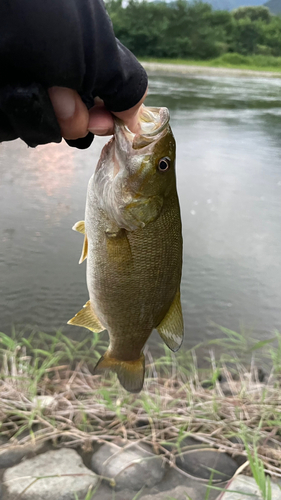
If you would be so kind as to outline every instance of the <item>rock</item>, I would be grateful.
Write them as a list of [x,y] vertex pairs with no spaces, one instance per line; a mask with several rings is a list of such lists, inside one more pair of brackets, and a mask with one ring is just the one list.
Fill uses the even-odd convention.
[[218,471],[213,474],[213,479],[225,481],[231,478],[237,470],[238,466],[236,462],[228,455],[217,450],[207,448],[205,449],[195,449],[186,451],[176,458],[176,464],[181,468],[193,476],[203,479],[209,479],[213,470]]
[[54,396],[48,395],[45,395],[41,396],[36,396],[33,398],[33,402],[37,408],[39,406],[41,409],[50,408],[57,405],[57,402]]
[[[243,475],[239,475],[230,482],[227,487],[227,491],[221,494],[217,498],[217,500],[239,500],[248,498],[252,500],[262,500],[262,496],[260,493],[258,486],[256,482],[253,478]],[[281,490],[278,485],[271,482],[272,492],[272,500],[280,500],[281,496]],[[243,496],[242,498],[241,493]]]
[[[98,481],[97,476],[90,470],[84,466],[81,458],[75,450],[63,448],[63,449],[47,452],[25,461],[5,471],[3,478],[3,483],[5,483],[5,500],[13,500],[19,496],[21,500],[67,500],[84,499],[90,487],[94,488]],[[35,477],[43,477],[34,482]],[[56,476],[54,477],[45,477],[47,476]]]
[[0,448],[1,450],[1,446],[7,443],[9,440],[10,439],[6,438],[8,437],[2,434],[0,434]]
[[11,444],[3,446],[2,447],[0,443],[0,469],[8,468],[13,466],[20,462],[24,457],[29,457],[39,452],[43,449],[45,443],[41,442],[41,443],[32,442],[27,444],[15,445]]
[[[184,450],[185,452],[187,448],[190,449],[195,449],[206,448],[206,445],[197,440],[191,436],[187,436],[182,440],[180,444],[180,449]],[[177,440],[172,440],[168,442],[165,442],[162,446],[166,449],[173,452],[174,453],[178,453]]]
[[[188,491],[189,488],[195,492],[195,498],[191,497],[192,500],[201,500],[205,499],[208,485],[208,481],[204,481],[196,479],[192,479],[192,476],[187,476],[172,466],[167,468],[167,471],[162,481],[152,488],[148,488],[143,491],[143,496],[148,495],[155,495],[161,493],[159,492],[167,493],[167,500],[171,500],[173,497],[168,495],[171,490],[175,490],[179,486],[184,487]],[[217,490],[209,490],[208,500],[215,500],[217,497]],[[219,486],[222,487],[225,483],[219,483]],[[185,500],[190,500],[187,496]],[[142,500],[141,496],[139,500]]]
[[183,486],[177,486],[177,487],[171,490],[166,491],[157,493],[158,494],[150,495],[146,495],[142,497],[141,496],[141,500],[172,500],[170,499],[177,500],[188,500],[189,498],[193,500],[202,500],[202,495],[198,496],[196,492],[196,488],[191,488]]
[[145,486],[152,487],[163,479],[165,471],[164,463],[162,457],[157,455],[152,455],[145,449],[141,449],[133,445],[126,449],[119,448],[120,450],[111,444],[105,443],[93,456],[91,462],[91,466],[94,471],[101,475],[115,479],[117,490],[128,488],[134,490],[138,490]]

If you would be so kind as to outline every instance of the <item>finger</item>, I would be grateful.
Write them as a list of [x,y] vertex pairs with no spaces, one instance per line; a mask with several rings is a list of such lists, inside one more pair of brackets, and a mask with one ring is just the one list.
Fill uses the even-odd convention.
[[124,121],[124,122],[132,133],[138,133],[140,128],[139,119],[139,115],[141,107],[145,99],[147,94],[148,88],[147,88],[145,93],[141,100],[133,107],[125,111],[119,112],[113,112],[114,115]]
[[62,87],[50,87],[48,90],[51,101],[60,127],[62,136],[66,139],[76,139],[84,137],[88,134],[88,129],[89,113],[86,106],[81,99],[78,93],[74,90]]
[[89,116],[88,130],[94,134],[102,136],[109,135],[113,134],[114,128],[114,122],[112,114],[101,104],[99,104],[90,109]]

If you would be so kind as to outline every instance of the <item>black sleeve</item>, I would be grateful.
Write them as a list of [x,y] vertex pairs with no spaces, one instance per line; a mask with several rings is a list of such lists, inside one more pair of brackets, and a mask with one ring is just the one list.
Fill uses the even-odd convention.
[[[147,84],[147,75],[132,53],[115,38],[111,22],[106,11],[102,0],[0,0],[0,141],[13,139],[20,137],[32,146],[49,142],[59,142],[61,138],[59,128],[46,89],[55,85],[76,89],[89,109],[97,96],[103,99],[108,109],[112,111],[123,111],[133,106],[143,97]],[[92,142],[86,137],[86,148]]]

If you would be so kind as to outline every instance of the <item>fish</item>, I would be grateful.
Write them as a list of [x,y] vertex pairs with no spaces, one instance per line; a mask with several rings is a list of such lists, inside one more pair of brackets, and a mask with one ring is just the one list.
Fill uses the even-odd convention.
[[115,372],[121,384],[128,392],[139,393],[143,387],[145,372],[145,361],[143,349],[153,329],[157,329],[165,344],[174,352],[180,348],[183,340],[184,327],[180,295],[180,287],[182,268],[182,235],[180,209],[176,184],[175,159],[175,141],[169,122],[170,116],[167,108],[147,107],[143,105],[140,112],[138,133],[132,133],[120,119],[115,119],[114,135],[102,150],[96,169],[88,184],[85,214],[85,219],[76,223],[72,228],[85,236],[80,263],[87,259],[87,269],[86,273],[89,301],[67,324],[84,327],[94,332],[108,331],[109,347],[97,363],[93,373]]

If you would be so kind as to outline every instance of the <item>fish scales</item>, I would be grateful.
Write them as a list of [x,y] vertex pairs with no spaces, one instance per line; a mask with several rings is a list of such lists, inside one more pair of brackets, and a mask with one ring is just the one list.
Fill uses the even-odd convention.
[[[94,225],[89,221],[95,232],[95,238],[90,240],[89,246],[87,279],[89,284],[90,300],[96,305],[96,311],[102,323],[106,326],[110,336],[111,348],[114,352],[117,359],[138,359],[145,342],[154,328],[159,324],[165,315],[176,293],[180,277],[180,265],[175,273],[175,263],[181,263],[181,245],[179,221],[177,215],[178,201],[176,197],[170,199],[159,218],[142,229],[124,235],[128,240],[131,253],[129,261],[113,263],[111,257],[106,248],[107,240],[105,233],[106,221],[93,217]],[[135,334],[133,346],[130,341],[132,334]],[[96,204],[92,204],[91,209],[95,213],[97,200]],[[118,240],[112,243],[118,245]],[[103,258],[101,263],[100,254]],[[100,252],[102,246],[104,251]]]
[[[105,146],[95,173],[89,181],[84,230],[87,241],[87,282],[90,300],[84,308],[69,323],[89,327],[90,315],[94,318],[93,323],[97,330],[107,329],[110,340],[109,349],[97,364],[97,373],[109,369],[116,372],[122,385],[131,392],[137,392],[142,388],[144,373],[144,361],[142,350],[153,329],[157,328],[163,339],[172,350],[177,350],[182,342],[183,324],[179,292],[182,264],[182,243],[180,210],[176,188],[174,164],[175,148],[174,140],[168,123],[161,131],[161,122],[155,139],[146,134],[136,137],[118,125],[114,138]],[[144,146],[134,149],[131,145],[136,138],[139,142],[144,141]],[[166,173],[158,170],[160,161],[164,167],[171,171]]]

